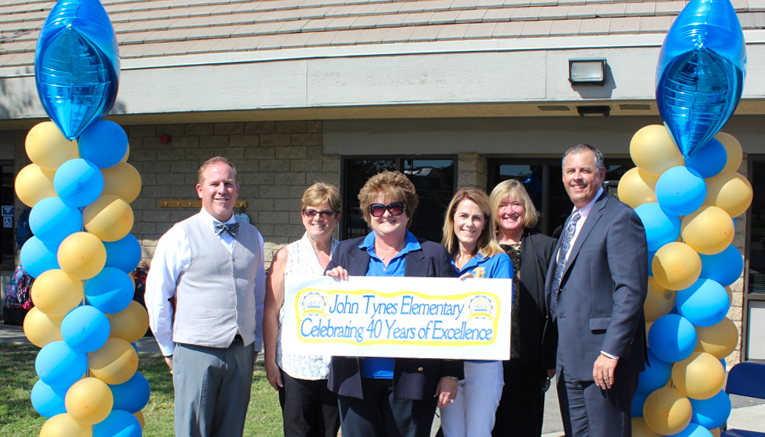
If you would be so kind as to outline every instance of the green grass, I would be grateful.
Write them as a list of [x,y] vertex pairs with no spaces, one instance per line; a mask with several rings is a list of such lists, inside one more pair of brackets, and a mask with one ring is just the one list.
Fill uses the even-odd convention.
[[[37,378],[34,366],[35,358],[39,349],[30,345],[20,345],[0,344],[0,437],[22,437],[36,436],[46,420],[33,409],[30,399],[31,390]],[[139,370],[149,381],[152,391],[150,401],[143,410],[146,422],[144,430],[144,436],[158,437],[173,436],[173,393],[172,378],[162,356],[141,354]],[[244,436],[282,436],[281,411],[278,402],[278,396],[266,379],[264,367],[257,365],[254,373],[252,389]]]

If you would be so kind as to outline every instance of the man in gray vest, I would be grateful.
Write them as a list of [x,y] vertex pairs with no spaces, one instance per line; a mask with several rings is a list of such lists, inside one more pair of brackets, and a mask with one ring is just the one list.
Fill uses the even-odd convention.
[[224,158],[216,157],[208,160],[199,168],[197,193],[202,202],[202,210],[197,214],[176,224],[158,241],[147,280],[145,297],[151,328],[173,376],[175,392],[175,432],[178,437],[225,437],[242,435],[250,394],[254,363],[262,342],[262,325],[265,284],[263,238],[254,226],[238,219],[233,213],[239,190],[236,168]]

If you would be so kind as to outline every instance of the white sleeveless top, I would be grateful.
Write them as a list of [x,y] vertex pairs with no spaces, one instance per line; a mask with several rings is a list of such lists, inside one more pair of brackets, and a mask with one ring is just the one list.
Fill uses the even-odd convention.
[[[317,356],[286,354],[282,354],[281,326],[283,325],[284,311],[283,306],[280,312],[278,338],[276,350],[276,363],[283,371],[293,378],[307,380],[320,380],[328,378],[331,356]],[[288,257],[284,275],[317,276],[323,276],[325,270],[321,265],[308,237],[305,233],[301,240],[287,245]],[[330,256],[334,254],[338,241],[332,237],[332,244]]]

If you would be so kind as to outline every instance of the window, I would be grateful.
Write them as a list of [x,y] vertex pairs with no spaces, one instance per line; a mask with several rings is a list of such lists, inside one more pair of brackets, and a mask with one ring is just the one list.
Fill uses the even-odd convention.
[[386,170],[399,171],[408,176],[415,186],[419,197],[419,204],[408,229],[417,237],[437,242],[441,241],[444,214],[455,191],[456,176],[455,159],[443,156],[427,157],[419,157],[414,158],[400,157],[355,158],[351,157],[344,158],[342,170],[343,214],[340,233],[342,239],[365,236],[370,230],[365,221],[359,205],[358,194],[360,190],[370,177]]
[[[497,159],[489,161],[489,193],[499,183],[508,179],[516,179],[524,185],[540,215],[540,219],[536,229],[547,235],[554,235],[556,230],[562,227],[572,210],[573,206],[561,181],[562,170],[560,159]],[[609,195],[616,197],[616,188],[619,180],[624,173],[635,165],[628,159],[606,159],[606,176],[604,185]]]

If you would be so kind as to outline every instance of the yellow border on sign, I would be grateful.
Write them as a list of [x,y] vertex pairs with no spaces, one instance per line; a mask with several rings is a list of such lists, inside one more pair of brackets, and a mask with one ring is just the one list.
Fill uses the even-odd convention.
[[[499,297],[495,294],[481,291],[476,291],[454,295],[432,295],[411,291],[400,291],[388,293],[371,290],[353,290],[349,291],[339,290],[328,290],[311,287],[307,287],[296,293],[295,298],[296,331],[300,342],[319,344],[327,343],[342,344],[349,344],[357,346],[388,345],[413,346],[463,346],[490,345],[494,343],[497,337],[499,321],[499,316],[501,309]],[[468,340],[423,340],[405,341],[390,339],[369,340],[359,343],[351,339],[306,339],[300,335],[300,327],[304,319],[300,315],[300,309],[298,303],[303,295],[311,292],[321,292],[329,295],[342,294],[360,295],[365,294],[372,294],[386,298],[394,298],[405,294],[414,295],[426,300],[461,300],[474,295],[480,294],[492,297],[497,304],[496,314],[492,324],[494,335],[490,341]]]

